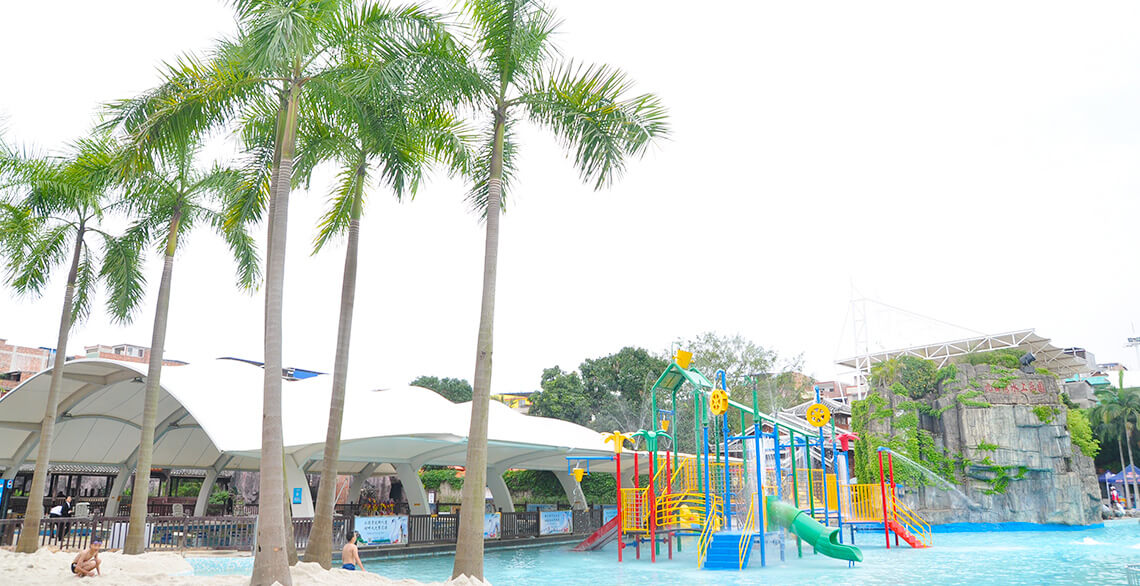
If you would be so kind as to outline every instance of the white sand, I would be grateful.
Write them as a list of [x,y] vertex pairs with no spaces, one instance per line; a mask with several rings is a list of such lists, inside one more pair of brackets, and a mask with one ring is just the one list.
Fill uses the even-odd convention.
[[[241,576],[204,577],[188,575],[193,569],[178,553],[148,553],[136,556],[126,556],[116,552],[100,552],[102,577],[81,580],[70,573],[70,564],[77,552],[54,552],[45,548],[34,554],[19,554],[0,549],[0,583],[36,586],[57,586],[71,583],[119,585],[145,585],[156,584],[183,585],[236,586],[248,584],[250,578]],[[377,574],[339,569],[325,570],[315,563],[299,563],[292,569],[293,583],[298,586],[317,585],[349,585],[420,586],[424,584],[413,580],[391,580]],[[446,586],[481,586],[490,584],[464,577],[446,582]]]

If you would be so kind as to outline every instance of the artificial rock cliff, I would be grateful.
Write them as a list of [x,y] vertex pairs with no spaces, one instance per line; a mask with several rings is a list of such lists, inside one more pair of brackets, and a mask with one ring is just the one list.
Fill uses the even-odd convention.
[[[924,401],[936,415],[922,414],[918,425],[932,434],[936,448],[965,463],[957,468],[958,488],[967,498],[939,486],[902,487],[902,498],[932,523],[992,523],[1019,522],[1082,525],[1100,522],[1100,495],[1092,459],[1075,447],[1066,428],[1067,408],[1061,402],[1055,376],[1029,374],[981,365],[959,365],[957,378],[944,384],[938,396]],[[910,400],[885,390],[877,390],[893,411],[900,403]],[[890,419],[873,420],[870,430],[889,434]]]

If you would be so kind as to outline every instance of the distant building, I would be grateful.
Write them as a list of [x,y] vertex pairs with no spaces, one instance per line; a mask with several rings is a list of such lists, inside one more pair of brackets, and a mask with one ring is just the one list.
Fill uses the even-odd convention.
[[528,414],[532,403],[530,398],[534,391],[515,393],[491,395],[491,399],[498,401],[506,405],[512,409],[524,414]]
[[[856,385],[842,382],[843,381],[816,381],[813,386],[818,387],[820,391],[821,398],[835,401],[845,403],[862,398],[856,395],[858,388]],[[808,398],[814,401],[814,396]]]
[[29,378],[36,373],[49,367],[55,351],[47,348],[19,346],[8,344],[6,339],[0,339],[0,396],[17,386],[20,382]]
[[[84,347],[86,358],[99,358],[139,363],[149,363],[150,357],[150,348],[128,344],[120,344],[112,346],[99,344]],[[183,361],[164,358],[163,364],[167,366],[179,366],[187,364]]]

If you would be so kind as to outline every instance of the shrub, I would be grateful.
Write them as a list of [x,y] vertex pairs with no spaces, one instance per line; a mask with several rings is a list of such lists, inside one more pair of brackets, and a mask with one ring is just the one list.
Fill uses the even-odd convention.
[[1066,425],[1069,431],[1072,443],[1085,455],[1089,457],[1094,457],[1099,453],[1100,449],[1099,443],[1093,435],[1089,420],[1083,411],[1075,409],[1068,409]]

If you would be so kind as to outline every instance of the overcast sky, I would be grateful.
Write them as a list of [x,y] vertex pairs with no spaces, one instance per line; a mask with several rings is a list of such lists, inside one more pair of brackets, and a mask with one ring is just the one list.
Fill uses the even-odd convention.
[[[748,2],[709,4],[621,0],[554,2],[564,22],[558,42],[567,57],[619,66],[669,106],[674,134],[606,191],[583,187],[555,139],[537,130],[525,131],[514,198],[502,224],[493,381],[495,393],[535,389],[544,366],[569,367],[633,344],[664,352],[673,340],[709,330],[746,336],[785,355],[804,354],[807,372],[824,379],[837,375],[833,360],[853,354],[847,305],[859,295],[985,333],[1033,327],[1059,345],[1084,345],[1102,361],[1136,361],[1122,345],[1139,319],[1136,223],[1140,124],[1140,5],[1131,3],[965,2]],[[200,51],[234,28],[231,9],[217,0],[13,2],[0,20],[0,107],[9,140],[51,151],[87,130],[101,102],[135,94],[157,83],[156,66],[187,51]],[[439,176],[410,203],[397,204],[383,188],[373,189],[364,223],[351,365],[353,385],[402,385],[421,373],[472,379],[482,266],[483,229],[463,202],[464,185]],[[261,359],[261,299],[236,292],[224,247],[209,233],[193,236],[176,262],[167,349],[169,358],[200,360],[229,355]],[[292,197],[285,305],[285,364],[331,371],[344,247],[309,256],[310,243],[329,182]],[[44,298],[32,301],[0,292],[0,338],[31,346],[54,346],[63,282],[57,277]],[[869,317],[872,349],[938,341],[970,333],[876,310]],[[73,331],[70,353],[95,343],[149,344],[154,291],[133,326],[114,326],[100,311]],[[153,258],[147,271],[156,286],[161,266]]]

